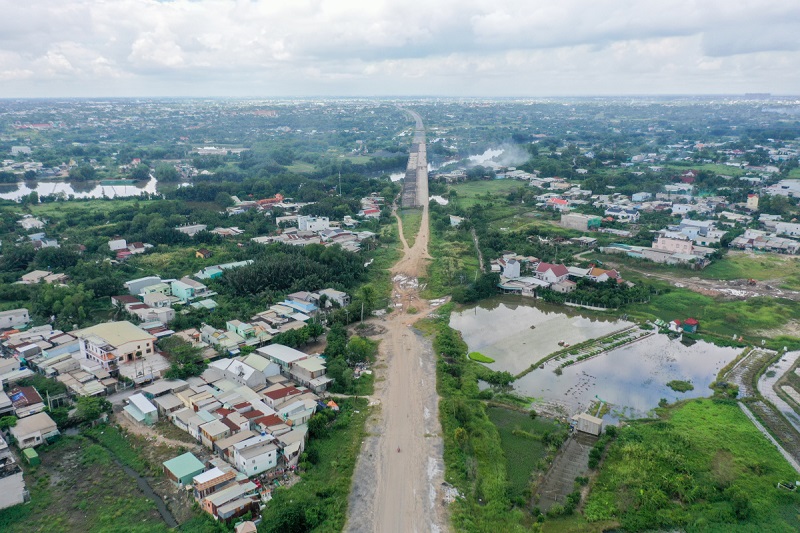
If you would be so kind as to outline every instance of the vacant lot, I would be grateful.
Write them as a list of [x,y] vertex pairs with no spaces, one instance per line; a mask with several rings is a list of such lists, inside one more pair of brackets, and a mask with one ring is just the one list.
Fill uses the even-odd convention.
[[34,532],[151,532],[168,531],[153,502],[139,491],[134,480],[130,479],[113,460],[110,451],[81,437],[64,437],[56,444],[38,449],[42,462],[40,466],[26,468],[25,480],[31,495],[31,503],[0,511],[0,531],[25,533]]
[[491,407],[486,410],[490,420],[497,428],[500,435],[502,449],[506,458],[507,473],[510,487],[510,496],[514,498],[522,496],[529,487],[531,482],[531,476],[534,471],[543,470],[545,466],[542,461],[547,453],[547,436],[564,427],[548,419],[531,419],[528,413],[497,407]]
[[800,516],[797,512],[800,494],[775,487],[778,482],[794,482],[796,474],[773,446],[759,432],[733,402],[722,403],[704,399],[691,401],[671,408],[662,421],[635,423],[620,429],[618,439],[609,446],[607,457],[585,506],[585,517],[591,521],[617,519],[626,530],[749,531],[797,531],[800,526]]
[[800,262],[796,257],[771,254],[759,254],[731,252],[721,260],[714,262],[699,273],[701,277],[709,279],[721,279],[726,280],[751,278],[761,281],[770,280],[785,288],[796,290],[800,289]]

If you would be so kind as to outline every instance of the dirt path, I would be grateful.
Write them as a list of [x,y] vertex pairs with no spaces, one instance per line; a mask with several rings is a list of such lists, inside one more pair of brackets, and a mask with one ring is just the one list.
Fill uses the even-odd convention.
[[[438,399],[435,380],[435,358],[428,340],[413,331],[412,324],[431,310],[429,302],[420,298],[417,278],[426,272],[428,260],[429,224],[428,208],[425,202],[420,228],[413,246],[409,247],[403,236],[402,223],[398,216],[399,232],[405,254],[392,269],[394,303],[401,305],[380,324],[387,330],[377,338],[381,339],[379,359],[386,366],[384,379],[377,381],[374,397],[380,404],[368,421],[368,435],[364,440],[354,476],[349,505],[349,516],[345,530],[352,532],[437,532],[448,530],[446,513],[442,501],[443,467],[441,429],[438,419]],[[427,172],[423,172],[424,183],[419,183],[421,197],[427,198]],[[411,315],[407,311],[412,308],[418,310]]]
[[[795,291],[777,288],[783,281],[775,280],[758,281],[755,285],[748,285],[745,280],[724,280],[704,279],[697,277],[683,277],[660,272],[652,272],[639,269],[626,264],[624,268],[641,274],[645,276],[666,281],[679,288],[686,288],[705,295],[715,297],[720,296],[735,299],[747,299],[752,297],[763,296],[780,297],[800,301],[800,291]],[[607,262],[608,266],[619,268],[619,264],[612,262]]]
[[486,273],[485,265],[484,262],[482,252],[480,248],[478,237],[475,229],[471,227],[471,234],[473,239],[474,245],[476,249],[479,261],[480,269],[482,273]]
[[153,442],[164,445],[178,448],[183,447],[191,450],[200,447],[200,443],[190,443],[168,438],[160,434],[152,428],[139,424],[134,423],[126,416],[122,413],[118,413],[113,420],[130,433],[144,437]]

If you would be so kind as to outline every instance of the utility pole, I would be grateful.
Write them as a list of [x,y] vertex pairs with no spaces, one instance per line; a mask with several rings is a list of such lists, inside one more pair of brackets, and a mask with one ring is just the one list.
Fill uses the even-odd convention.
[[339,168],[338,178],[339,176],[339,195],[341,198],[342,192],[341,175],[341,171]]
[[361,305],[361,320],[360,320],[363,325],[364,306],[364,302],[362,300]]

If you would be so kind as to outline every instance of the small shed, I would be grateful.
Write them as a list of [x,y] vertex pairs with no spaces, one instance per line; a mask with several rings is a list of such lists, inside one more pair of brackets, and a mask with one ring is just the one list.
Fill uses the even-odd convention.
[[595,417],[585,413],[581,413],[573,417],[573,419],[576,423],[576,430],[596,436],[602,432],[602,426],[603,422],[601,418]]
[[124,407],[124,412],[135,422],[147,425],[152,425],[156,423],[158,419],[158,412],[156,407],[141,393],[133,394],[129,399],[129,404]]
[[39,465],[41,461],[39,456],[37,452],[32,448],[26,448],[22,450],[23,455],[29,464],[33,466]]
[[203,463],[190,452],[189,452],[164,462],[163,464],[165,475],[175,483],[180,484],[187,485],[191,483],[194,477],[202,473],[205,469]]
[[699,323],[696,319],[692,318],[687,318],[683,323],[683,331],[689,333],[696,333]]

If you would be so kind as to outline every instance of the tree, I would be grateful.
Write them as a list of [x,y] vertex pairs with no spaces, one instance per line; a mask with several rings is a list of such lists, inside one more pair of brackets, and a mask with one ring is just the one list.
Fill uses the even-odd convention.
[[150,174],[150,167],[145,164],[138,164],[131,172],[131,178],[138,181],[144,181],[149,180]]
[[156,178],[159,182],[174,182],[179,180],[180,176],[174,166],[167,164],[159,164],[155,169],[154,174]]
[[304,327],[307,329],[309,337],[315,342],[317,341],[318,337],[324,333],[324,327],[316,321],[308,324]]
[[79,397],[76,403],[76,416],[82,423],[89,423],[93,422],[99,418],[105,413],[112,413],[112,404],[104,398],[100,397]]
[[165,374],[165,378],[170,379],[185,379],[189,377],[200,375],[208,366],[208,362],[202,357],[200,348],[195,347],[188,343],[177,337],[169,337],[159,342],[159,348],[165,352],[171,365]]
[[373,358],[377,348],[377,343],[363,337],[353,336],[347,344],[346,355],[347,360],[352,364],[365,362]]
[[0,419],[0,430],[7,429],[16,426],[17,420],[16,416],[5,416]]

